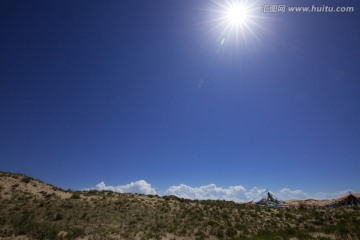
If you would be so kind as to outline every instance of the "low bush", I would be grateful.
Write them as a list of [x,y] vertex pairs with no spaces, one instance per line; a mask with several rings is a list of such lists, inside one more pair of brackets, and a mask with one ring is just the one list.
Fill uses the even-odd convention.
[[22,178],[21,181],[25,183],[29,183],[32,179],[33,178],[29,177],[26,176]]
[[71,197],[71,199],[80,199],[81,198],[79,193],[74,192]]

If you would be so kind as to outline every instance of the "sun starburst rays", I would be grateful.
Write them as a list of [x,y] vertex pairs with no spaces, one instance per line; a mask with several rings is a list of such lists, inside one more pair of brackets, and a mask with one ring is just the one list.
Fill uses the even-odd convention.
[[227,42],[231,39],[236,41],[238,43],[248,43],[248,39],[252,37],[259,40],[256,34],[255,29],[260,27],[259,21],[261,17],[259,15],[259,8],[256,7],[257,3],[256,1],[242,0],[228,0],[224,1],[213,1],[216,5],[217,9],[213,9],[212,11],[215,17],[211,20],[214,32],[220,32],[219,42],[223,42],[225,38]]

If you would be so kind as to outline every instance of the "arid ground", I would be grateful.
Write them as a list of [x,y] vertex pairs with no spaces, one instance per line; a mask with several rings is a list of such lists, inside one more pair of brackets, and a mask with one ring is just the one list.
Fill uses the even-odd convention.
[[312,201],[316,207],[307,205],[305,201],[291,201],[291,207],[278,209],[246,205],[229,201],[213,200],[190,200],[169,196],[162,197],[153,195],[123,194],[106,191],[67,191],[24,175],[4,172],[0,172],[0,239],[127,239],[175,239],[179,240],[192,239],[316,239],[360,239],[360,209],[348,207],[322,207],[324,202]]

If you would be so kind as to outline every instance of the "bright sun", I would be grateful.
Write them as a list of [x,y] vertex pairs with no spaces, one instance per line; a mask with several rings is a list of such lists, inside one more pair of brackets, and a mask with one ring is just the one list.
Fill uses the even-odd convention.
[[218,9],[213,11],[216,13],[217,17],[213,19],[215,25],[214,29],[220,29],[220,44],[223,45],[231,38],[235,37],[239,43],[241,39],[246,42],[248,38],[249,34],[256,38],[255,31],[254,33],[255,27],[259,27],[259,12],[261,13],[258,7],[256,7],[258,1],[254,0],[253,1],[247,0],[222,0],[220,1],[214,0],[214,2],[218,7]]
[[245,5],[243,4],[237,4],[233,6],[232,6],[229,8],[226,14],[227,19],[231,25],[235,26],[233,27],[238,27],[244,24],[247,24],[247,22],[249,19],[249,11]]

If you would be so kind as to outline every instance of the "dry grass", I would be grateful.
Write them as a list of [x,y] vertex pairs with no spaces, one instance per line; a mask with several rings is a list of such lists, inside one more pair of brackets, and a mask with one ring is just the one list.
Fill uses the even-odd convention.
[[0,172],[0,239],[126,239],[175,239],[179,240],[192,239],[319,239],[360,239],[360,209],[346,208],[308,208],[304,207],[284,209],[271,209],[259,207],[251,207],[228,201],[198,201],[182,199],[172,196],[163,197],[133,194],[120,194],[107,191],[65,191],[35,179],[30,178],[23,175]]

